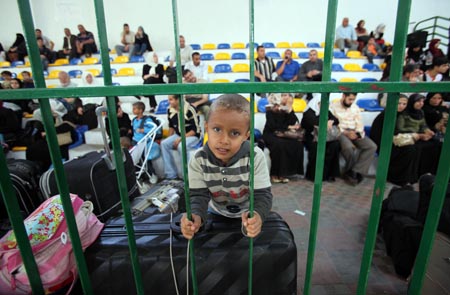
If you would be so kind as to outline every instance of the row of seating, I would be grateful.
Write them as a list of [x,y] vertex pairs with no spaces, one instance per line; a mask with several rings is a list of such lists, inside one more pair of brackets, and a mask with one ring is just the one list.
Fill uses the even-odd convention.
[[[304,43],[302,42],[294,42],[292,43],[284,41],[282,42],[277,42],[276,44],[272,42],[264,42],[260,44],[266,48],[325,48],[325,41],[320,44],[315,42]],[[233,43],[221,43],[217,44],[211,43],[205,43],[201,45],[199,44],[190,44],[194,50],[199,50],[204,49],[202,50],[223,49],[243,49],[249,47],[249,43],[246,44],[241,42],[237,42]],[[254,49],[260,45],[258,43],[254,43]]]

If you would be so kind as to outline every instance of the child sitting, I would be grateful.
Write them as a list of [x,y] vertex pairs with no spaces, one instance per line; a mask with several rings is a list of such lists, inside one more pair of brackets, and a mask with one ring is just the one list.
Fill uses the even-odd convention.
[[232,94],[227,94],[219,97],[212,105],[205,127],[208,134],[208,142],[203,148],[197,151],[189,164],[189,176],[192,212],[192,221],[188,220],[185,214],[181,221],[181,229],[185,238],[191,239],[194,235],[206,221],[208,211],[231,218],[241,218],[247,233],[248,237],[255,237],[260,233],[262,224],[272,205],[271,183],[264,155],[261,149],[254,147],[254,214],[253,218],[248,218],[249,199],[250,159],[250,144],[247,140],[250,133],[250,108],[249,103],[242,95]]

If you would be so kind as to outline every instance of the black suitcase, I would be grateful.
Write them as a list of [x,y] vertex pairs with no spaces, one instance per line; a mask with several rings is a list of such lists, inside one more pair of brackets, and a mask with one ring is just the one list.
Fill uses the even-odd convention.
[[[194,241],[199,294],[247,294],[248,280],[248,239],[241,232],[241,219],[234,220],[215,215],[209,216],[209,220],[203,231],[197,233]],[[175,283],[177,284],[180,294],[186,294],[186,259],[187,241],[179,232],[179,221],[182,215],[172,215],[175,221],[171,222],[171,215],[143,215],[134,218],[134,226],[145,294],[176,294]],[[271,213],[265,221],[261,234],[254,240],[253,271],[253,294],[263,295],[288,294],[297,294],[297,252],[292,233],[284,220],[276,213]],[[86,250],[85,255],[94,293],[107,295],[118,294],[136,294],[128,247],[126,232],[123,218],[115,218],[108,222],[98,240]],[[177,277],[175,282],[172,273],[170,255],[169,251],[171,243],[174,271]],[[174,234],[170,240],[170,230]]]

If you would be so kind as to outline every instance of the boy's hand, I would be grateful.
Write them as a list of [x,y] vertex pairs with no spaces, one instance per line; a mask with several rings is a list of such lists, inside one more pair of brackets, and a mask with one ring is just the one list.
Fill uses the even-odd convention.
[[181,138],[178,138],[174,140],[173,145],[173,149],[177,149],[179,144],[180,144],[181,140]]
[[183,214],[181,221],[181,230],[184,237],[189,240],[193,238],[194,234],[197,233],[201,226],[201,217],[195,214],[192,214],[192,217],[193,221],[188,220],[186,214]]
[[137,133],[144,133],[144,128],[139,128],[135,131],[137,131]]
[[242,222],[247,232],[247,236],[253,238],[255,237],[261,232],[262,222],[260,215],[255,211],[254,212],[254,216],[251,218],[248,217],[249,212],[244,212],[242,215]]

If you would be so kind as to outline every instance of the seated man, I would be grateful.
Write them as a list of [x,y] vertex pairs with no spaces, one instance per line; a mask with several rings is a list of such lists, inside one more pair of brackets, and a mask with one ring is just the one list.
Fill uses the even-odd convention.
[[64,30],[64,35],[63,46],[62,50],[58,51],[58,58],[65,58],[69,57],[69,59],[78,58],[79,56],[78,52],[77,51],[77,37],[71,33],[70,29],[66,28]]
[[[180,95],[169,95],[168,99],[170,106],[168,110],[169,132],[169,136],[161,142],[162,155],[164,162],[164,171],[166,179],[177,179],[177,167],[173,157],[172,150],[178,150],[180,157],[182,152],[181,133],[178,116],[180,104],[179,103]],[[186,144],[187,161],[189,164],[190,151],[195,149],[195,147],[198,143],[200,132],[199,119],[195,108],[186,102],[184,114],[185,118]]]
[[67,72],[63,71],[62,71],[58,73],[58,77],[60,84],[58,87],[61,88],[73,87],[77,87],[77,84],[72,82],[70,77]]
[[[210,103],[208,94],[186,94],[184,97],[186,101],[198,110],[203,113],[206,118],[208,114],[210,107]],[[208,81],[201,79],[197,78],[190,70],[186,69],[184,70],[183,71],[183,83],[205,83]]]
[[[339,128],[341,132],[339,139],[341,147],[341,152],[346,162],[344,177],[346,181],[353,185],[359,184],[363,179],[363,175],[367,175],[370,166],[374,158],[377,146],[371,139],[365,136],[363,123],[359,108],[354,102],[356,99],[356,93],[343,93],[341,100],[331,104],[330,110],[335,117],[339,120]],[[355,155],[355,149],[359,150],[358,156]]]
[[92,56],[92,54],[97,52],[97,48],[93,34],[85,29],[83,25],[79,24],[81,25],[78,25],[79,34],[77,36],[77,50],[78,54],[82,55],[85,54],[87,58],[88,57]]
[[335,44],[343,53],[345,50],[345,48],[349,48],[349,50],[357,50],[358,45],[356,33],[354,27],[351,25],[349,25],[349,20],[346,16],[342,21],[342,25],[337,28],[336,31],[336,39]]
[[[184,36],[180,35],[179,38],[180,57],[181,61],[182,71],[187,62],[191,61],[192,57],[192,48],[190,45],[186,44]],[[173,67],[176,60],[176,53],[174,48],[171,53],[170,58],[169,67]]]
[[297,80],[298,78],[299,65],[298,62],[293,60],[292,57],[292,52],[289,48],[285,52],[285,56],[284,60],[278,62],[276,68],[276,72],[278,76],[277,75],[276,81],[292,82]]
[[133,51],[135,39],[135,33],[131,31],[130,32],[129,25],[125,23],[123,26],[123,30],[121,34],[121,45],[116,45],[115,48],[118,56],[122,56],[124,52],[126,53],[130,53],[130,56]]
[[42,38],[38,36],[37,41],[38,47],[40,54],[41,61],[42,63],[42,67],[44,71],[48,70],[48,65],[49,63],[53,63],[55,59],[52,51],[46,47],[45,46]]
[[255,60],[255,81],[265,82],[272,81],[272,75],[275,71],[275,66],[272,58],[265,55],[265,47],[261,45],[257,47],[257,57]]
[[300,69],[299,74],[299,81],[321,81],[322,79],[323,61],[320,59],[318,59],[318,55],[317,50],[314,49],[309,52],[309,59],[307,62],[303,63]]
[[51,51],[53,51],[54,47],[54,42],[52,41],[47,37],[43,35],[41,30],[36,28],[35,33],[36,38],[42,38],[44,46],[50,50]]
[[192,55],[192,61],[188,61],[185,66],[185,70],[190,70],[193,74],[196,77],[203,80],[208,81],[208,65],[202,61],[201,61],[199,52],[194,52]]

